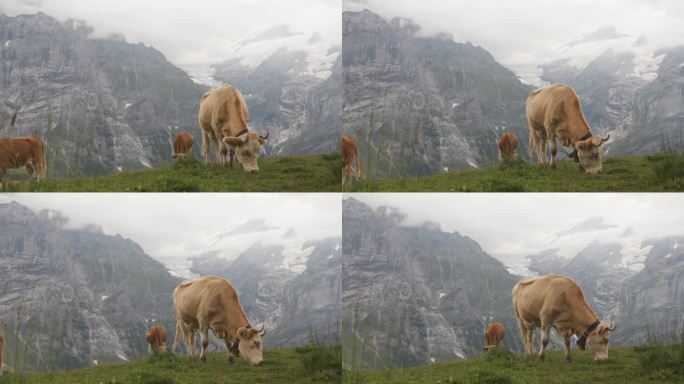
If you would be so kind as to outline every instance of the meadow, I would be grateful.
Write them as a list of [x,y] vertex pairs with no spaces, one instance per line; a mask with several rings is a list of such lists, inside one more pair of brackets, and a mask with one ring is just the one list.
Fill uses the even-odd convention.
[[604,159],[603,173],[596,175],[588,175],[580,171],[577,164],[569,160],[558,161],[557,170],[545,170],[534,164],[527,163],[520,160],[502,163],[488,168],[448,172],[427,176],[416,175],[393,179],[367,178],[346,189],[358,192],[545,192],[657,192],[684,191],[684,154],[661,153],[653,156],[635,157],[609,157]]
[[341,347],[312,344],[298,348],[264,350],[264,361],[258,366],[252,366],[243,359],[237,359],[235,364],[228,364],[225,352],[209,353],[206,363],[169,353],[154,354],[146,358],[130,362],[105,365],[73,370],[42,373],[5,374],[0,380],[0,384],[122,384],[126,383],[145,384],[255,383],[336,383],[342,380],[341,357]]
[[14,170],[3,186],[3,192],[335,192],[340,190],[341,172],[341,162],[339,154],[294,157],[265,157],[259,159],[260,172],[253,174],[246,174],[236,161],[235,169],[230,170],[220,165],[206,165],[196,160],[182,160],[156,168],[136,171],[131,171],[105,176],[89,176],[66,178],[50,178],[48,169],[48,179],[40,182],[26,182],[24,170]]
[[684,343],[672,345],[647,345],[636,347],[610,348],[608,361],[593,361],[591,353],[585,352],[573,351],[573,363],[564,362],[563,351],[552,351],[547,353],[545,362],[507,351],[493,351],[481,357],[464,360],[434,364],[425,366],[387,371],[345,372],[343,382],[348,384],[365,383],[379,384],[386,383],[424,384],[429,383],[456,384],[562,384],[609,383],[613,384],[640,383],[684,383]]

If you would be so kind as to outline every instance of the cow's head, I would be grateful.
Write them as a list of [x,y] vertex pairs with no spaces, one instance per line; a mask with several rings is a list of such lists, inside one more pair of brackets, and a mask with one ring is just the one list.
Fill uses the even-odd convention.
[[606,324],[601,322],[597,327],[586,339],[586,345],[582,345],[578,344],[578,348],[582,350],[588,348],[593,354],[593,360],[608,360],[608,349],[610,336],[610,332],[614,331],[616,327],[614,323]]
[[249,132],[236,137],[224,137],[223,142],[230,150],[234,151],[238,160],[242,165],[245,171],[249,173],[255,173],[259,171],[257,160],[261,151],[261,147],[267,142],[268,134],[264,136],[255,132]]
[[239,354],[248,361],[251,365],[257,365],[261,363],[263,359],[262,350],[262,344],[261,337],[265,335],[265,329],[263,323],[253,328],[242,327],[238,329],[238,346]]
[[577,152],[577,158],[580,164],[580,166],[587,174],[596,174],[602,172],[602,144],[609,139],[609,135],[604,138],[599,136],[595,136],[583,141],[579,141],[575,143],[575,148]]

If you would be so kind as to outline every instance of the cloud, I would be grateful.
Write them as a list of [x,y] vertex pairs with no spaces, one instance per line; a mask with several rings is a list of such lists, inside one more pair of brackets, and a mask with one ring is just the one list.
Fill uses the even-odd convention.
[[[431,37],[443,32],[451,33],[458,42],[472,42],[490,51],[499,62],[526,78],[538,77],[540,64],[548,63],[571,55],[575,56],[576,64],[583,65],[608,49],[627,49],[640,42],[648,41],[654,49],[684,44],[684,2],[677,0],[642,1],[636,0],[553,0],[546,1],[530,0],[509,1],[493,0],[454,0],[446,2],[442,0],[369,0],[361,2],[350,0],[344,0],[345,9],[368,8],[388,18],[398,17],[409,18],[422,27],[420,34]],[[575,52],[565,52],[569,44],[583,42]]]
[[[300,241],[316,240],[341,236],[341,204],[339,194],[242,194],[238,193],[224,194],[73,194],[42,194],[22,194],[3,196],[0,202],[16,201],[38,212],[45,209],[56,211],[69,218],[68,228],[100,228],[105,234],[119,234],[136,242],[152,257],[177,270],[185,265],[187,259],[216,249],[211,240],[217,233],[227,232],[236,235],[251,228],[250,238],[255,241],[262,239],[267,242],[266,233],[275,228],[292,229]],[[233,257],[237,256],[236,249],[245,248],[245,244],[221,250]]]
[[626,252],[641,252],[641,243],[645,240],[670,236],[684,236],[684,194],[539,194],[535,193],[519,194],[457,194],[441,193],[419,194],[357,194],[345,196],[356,198],[372,207],[387,206],[398,208],[405,216],[404,225],[419,225],[424,222],[437,222],[445,232],[457,231],[472,238],[483,246],[486,251],[506,264],[520,266],[527,256],[556,248],[558,257],[571,258],[593,241],[619,242],[628,248]]
[[[124,34],[128,42],[151,45],[163,52],[170,61],[197,77],[206,77],[210,72],[210,66],[231,57],[234,44],[248,36],[264,32],[278,26],[286,28],[293,33],[303,34],[307,36],[318,35],[320,44],[333,47],[341,45],[341,0],[198,0],[194,1],[138,0],[0,0],[0,9],[10,15],[42,11],[62,21],[71,18],[84,21],[94,28],[93,37],[103,38],[118,34]],[[282,41],[274,40],[271,53],[281,47]]]

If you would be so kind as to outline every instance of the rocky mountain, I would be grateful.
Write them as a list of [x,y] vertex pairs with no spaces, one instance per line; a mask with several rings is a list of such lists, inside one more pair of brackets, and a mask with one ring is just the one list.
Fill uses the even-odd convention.
[[575,257],[568,259],[555,256],[553,250],[531,256],[529,269],[540,274],[559,273],[569,276],[578,282],[584,291],[588,301],[599,317],[603,319],[617,322],[618,327],[610,343],[618,345],[637,345],[651,339],[661,342],[670,342],[676,340],[681,334],[684,324],[684,247],[684,237],[648,240],[642,244],[646,251],[640,267],[634,267],[640,264],[626,264],[624,258],[624,244],[593,242],[579,252]]
[[[11,137],[33,134],[40,135],[46,142],[49,173],[52,177],[101,174],[110,173],[114,171],[156,166],[170,160],[172,149],[171,142],[178,131],[189,130],[199,139],[199,130],[196,119],[200,96],[208,88],[194,83],[187,74],[166,60],[163,54],[150,46],[128,44],[121,37],[102,40],[88,38],[92,30],[88,25],[73,20],[62,23],[42,13],[12,17],[0,15],[0,98],[3,102],[0,106],[0,136]],[[18,110],[16,125],[10,126],[11,117]]]
[[593,131],[604,135],[610,133],[613,138],[607,148],[607,153],[611,155],[650,155],[661,151],[666,148],[680,152],[684,147],[682,132],[684,128],[684,101],[681,94],[684,89],[684,46],[674,48],[657,50],[646,54],[641,47],[631,47],[627,50],[608,50],[589,62],[586,66],[575,66],[570,59],[559,60],[542,66],[542,80],[549,82],[563,82],[574,87],[581,99],[585,114]]
[[342,259],[339,239],[328,239],[319,241],[311,241],[303,244],[299,253],[294,258],[282,244],[267,244],[259,241],[251,245],[234,260],[229,263],[216,252],[198,257],[192,259],[191,271],[201,275],[212,274],[226,277],[238,290],[243,307],[254,324],[265,322],[269,332],[264,341],[268,346],[277,347],[299,346],[309,341],[314,336],[323,342],[337,342],[341,292],[341,271]]
[[70,229],[65,218],[52,211],[43,211],[37,214],[19,203],[0,204],[0,326],[6,334],[4,362],[18,369],[64,369],[135,358],[147,352],[146,331],[151,324],[162,324],[173,334],[175,323],[171,297],[172,291],[180,280],[170,275],[164,266],[150,257],[133,241],[117,236],[104,235],[97,227]]
[[419,37],[420,27],[409,20],[397,18],[388,20],[368,10],[343,12],[343,41],[342,60],[345,88],[343,114],[343,133],[359,137],[361,158],[366,160],[372,174],[384,176],[412,176],[440,172],[446,169],[487,166],[498,160],[497,139],[505,132],[514,132],[519,136],[521,154],[526,154],[528,130],[524,114],[524,104],[531,87],[522,83],[513,72],[500,65],[488,51],[470,43],[456,43],[450,35],[441,35],[433,38]]
[[262,132],[269,132],[270,137],[266,152],[280,155],[327,154],[337,149],[341,123],[342,93],[342,71],[339,47],[322,47],[317,35],[305,36],[293,32],[281,25],[239,42],[235,48],[238,56],[241,52],[259,51],[261,45],[277,41],[282,47],[259,62],[251,63],[242,57],[231,58],[215,66],[213,78],[218,81],[232,84],[238,87],[246,98],[250,114],[250,128]]
[[507,272],[503,264],[489,255],[473,240],[456,232],[447,233],[440,230],[439,225],[429,223],[413,227],[403,226],[403,214],[391,208],[384,207],[374,210],[352,197],[343,201],[343,274],[342,321],[343,359],[345,366],[366,369],[429,364],[433,362],[471,357],[480,353],[484,346],[483,333],[488,322],[501,321],[506,329],[505,346],[520,351],[520,341],[517,324],[512,310],[511,289],[520,278]]

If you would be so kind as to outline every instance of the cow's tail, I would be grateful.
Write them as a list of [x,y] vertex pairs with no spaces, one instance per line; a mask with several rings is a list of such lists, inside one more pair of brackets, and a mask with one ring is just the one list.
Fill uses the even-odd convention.
[[35,157],[36,167],[37,165],[38,171],[39,181],[46,178],[47,171],[47,167],[45,157],[44,144],[42,140],[40,140],[38,150]]
[[355,158],[356,170],[356,174],[357,182],[360,178],[361,180],[361,173],[360,160],[358,152],[358,147],[356,147],[355,150]]

